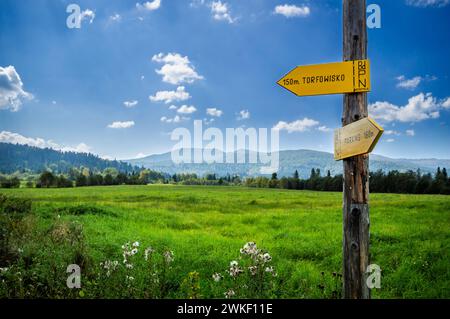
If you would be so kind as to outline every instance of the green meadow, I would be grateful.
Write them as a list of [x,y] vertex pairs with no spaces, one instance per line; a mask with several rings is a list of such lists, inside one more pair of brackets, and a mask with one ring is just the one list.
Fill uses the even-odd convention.
[[[233,259],[241,263],[239,250],[248,242],[254,242],[272,257],[270,263],[276,271],[266,289],[270,292],[253,295],[274,298],[340,298],[340,289],[342,222],[342,193],[232,187],[150,185],[136,186],[85,187],[60,189],[1,189],[0,193],[10,197],[31,199],[32,209],[11,232],[7,249],[15,252],[7,262],[8,269],[1,275],[7,278],[0,287],[0,297],[89,298],[109,297],[158,298],[223,298],[228,286],[237,283],[229,280],[227,271]],[[450,196],[427,195],[370,194],[371,245],[371,262],[381,266],[381,288],[372,290],[372,298],[450,298]],[[153,271],[144,265],[144,249],[150,246],[158,252],[173,251],[173,261],[156,271],[160,276],[155,289],[160,292],[143,292],[150,279],[143,272]],[[122,267],[122,245],[138,241],[139,245],[134,269],[121,269],[122,274],[115,277],[100,275],[104,270],[99,263],[109,260],[117,260]],[[66,288],[66,266],[72,263],[81,264],[81,289]],[[220,273],[224,279],[216,283],[211,277],[215,273]],[[132,275],[134,282],[126,282]],[[237,292],[235,297],[244,297]]]

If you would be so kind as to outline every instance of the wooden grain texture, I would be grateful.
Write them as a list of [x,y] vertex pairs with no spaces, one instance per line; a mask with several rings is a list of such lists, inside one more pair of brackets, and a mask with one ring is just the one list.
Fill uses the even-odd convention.
[[[343,164],[344,173],[343,194],[343,297],[354,299],[370,299],[370,291],[366,284],[366,270],[369,263],[369,209],[368,205],[369,189],[369,174],[368,170],[369,156],[366,154],[344,159]],[[343,57],[344,61],[367,59],[366,4],[366,0],[343,0]],[[367,101],[367,93],[344,94],[342,125],[344,126],[368,116]]]

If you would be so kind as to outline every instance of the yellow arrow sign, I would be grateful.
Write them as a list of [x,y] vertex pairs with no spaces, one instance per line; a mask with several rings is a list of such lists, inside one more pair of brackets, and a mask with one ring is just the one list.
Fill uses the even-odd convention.
[[378,125],[375,121],[370,118],[365,118],[338,129],[334,130],[334,156],[335,160],[339,160],[350,157],[363,154],[370,153],[373,149],[384,131],[382,127]]
[[292,70],[276,83],[299,96],[318,95],[329,94],[366,92],[370,91],[370,65],[369,60],[356,60],[352,61],[331,63],[315,65],[299,66]]

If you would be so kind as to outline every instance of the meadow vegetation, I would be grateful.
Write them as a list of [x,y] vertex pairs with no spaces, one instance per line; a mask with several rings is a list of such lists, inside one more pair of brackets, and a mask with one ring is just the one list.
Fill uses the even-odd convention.
[[[342,194],[337,192],[316,192],[261,188],[164,185],[124,185],[71,188],[24,188],[0,190],[0,298],[7,298],[293,298],[341,298],[341,284]],[[371,232],[371,261],[382,268],[381,288],[372,290],[373,298],[450,298],[450,197],[441,195],[370,194]],[[78,264],[82,269],[81,289],[69,289],[66,285],[68,264]]]

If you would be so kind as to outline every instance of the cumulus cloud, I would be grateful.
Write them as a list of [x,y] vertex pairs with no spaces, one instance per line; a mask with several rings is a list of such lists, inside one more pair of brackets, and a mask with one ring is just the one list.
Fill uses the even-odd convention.
[[206,113],[211,116],[216,117],[221,117],[223,115],[223,111],[219,109],[215,108],[207,108]]
[[220,21],[226,21],[231,24],[235,22],[237,20],[236,19],[232,17],[229,10],[228,5],[226,2],[222,3],[221,1],[214,1],[210,4],[211,10],[211,12],[214,19]]
[[408,79],[403,75],[397,77],[398,82],[397,85],[398,88],[402,88],[412,90],[416,88],[420,83],[422,81],[422,77],[418,76],[416,76],[410,79]]
[[449,3],[450,5],[450,0],[406,0],[406,4],[411,6],[420,7],[443,7],[448,5]]
[[0,67],[0,110],[3,109],[10,110],[14,112],[19,110],[21,106],[24,99],[29,100],[33,98],[32,94],[26,92],[23,88],[23,83],[19,75],[15,70],[14,66],[9,66],[5,67]]
[[322,132],[329,132],[332,130],[326,126],[320,126],[316,129]]
[[204,118],[203,121],[203,123],[207,126],[211,125],[214,121],[215,123],[215,119],[213,118]]
[[162,101],[167,104],[170,103],[178,101],[183,101],[188,99],[192,97],[190,95],[189,93],[185,91],[185,87],[184,86],[180,86],[175,90],[177,91],[160,91],[156,92],[154,96],[149,96],[149,99],[153,102],[160,102]]
[[151,1],[148,1],[141,4],[140,3],[136,3],[136,8],[140,9],[141,10],[153,11],[159,9],[161,5],[161,0],[155,0]]
[[129,128],[135,125],[135,122],[133,121],[116,121],[108,125],[108,128],[117,129],[124,129]]
[[304,119],[297,120],[292,122],[288,122],[280,121],[273,127],[274,129],[282,131],[283,130],[287,131],[288,133],[297,132],[304,132],[309,130],[319,125],[319,122],[305,117]]
[[171,118],[165,116],[161,117],[160,121],[164,123],[179,123],[183,121],[186,121],[190,119],[189,117],[185,117],[177,115],[172,118]]
[[244,109],[245,110],[241,110],[238,115],[237,119],[239,120],[243,120],[251,118],[250,117],[250,113],[249,111]]
[[138,101],[136,100],[132,100],[134,101],[125,101],[123,102],[124,106],[128,108],[132,108],[136,106],[138,103]]
[[425,77],[420,76],[416,76],[410,79],[407,78],[403,75],[401,75],[396,78],[398,82],[397,85],[398,88],[402,88],[410,90],[412,90],[416,89],[419,85],[421,83],[424,81],[429,81],[427,82],[433,81],[437,79],[435,76],[426,75]]
[[279,5],[275,7],[274,12],[275,14],[279,14],[284,16],[288,18],[297,17],[306,17],[310,15],[310,9],[309,7],[304,5],[305,6],[298,7],[300,6],[292,5],[285,4],[283,5]]
[[442,102],[442,106],[447,109],[450,108],[450,97],[449,97]]
[[406,131],[406,135],[409,136],[415,136],[415,131],[411,129],[407,130]]
[[400,132],[393,130],[387,130],[383,132],[385,133],[383,134],[388,135],[392,135],[399,136],[400,134]]
[[388,122],[396,121],[403,122],[417,122],[428,119],[438,118],[440,115],[440,110],[445,107],[447,100],[439,101],[433,97],[431,93],[424,94],[423,92],[418,95],[411,97],[406,105],[402,106],[398,106],[388,102],[376,102],[369,105],[369,114],[375,119],[379,119]]
[[122,19],[121,15],[116,13],[116,14],[113,15],[109,17],[110,21],[115,22],[120,22]]
[[395,141],[395,139],[391,138],[390,138],[386,140],[386,142],[391,143]]
[[177,110],[178,113],[183,114],[191,114],[195,112],[196,112],[197,109],[193,106],[183,105]]
[[80,143],[74,146],[61,145],[50,140],[46,140],[41,138],[36,138],[26,137],[18,133],[7,131],[2,131],[0,134],[0,142],[7,143],[26,145],[32,146],[40,148],[49,148],[66,152],[71,152],[88,153],[91,151],[91,147],[84,143]]
[[157,74],[162,75],[164,82],[176,85],[183,83],[192,83],[196,80],[204,79],[203,77],[196,72],[194,67],[187,56],[184,57],[177,53],[169,53],[165,55],[162,53],[153,56],[152,61],[165,64],[159,69],[155,70]]
[[89,21],[89,24],[92,24],[95,18],[95,12],[90,9],[86,9],[80,13],[80,21],[83,22],[85,20]]

